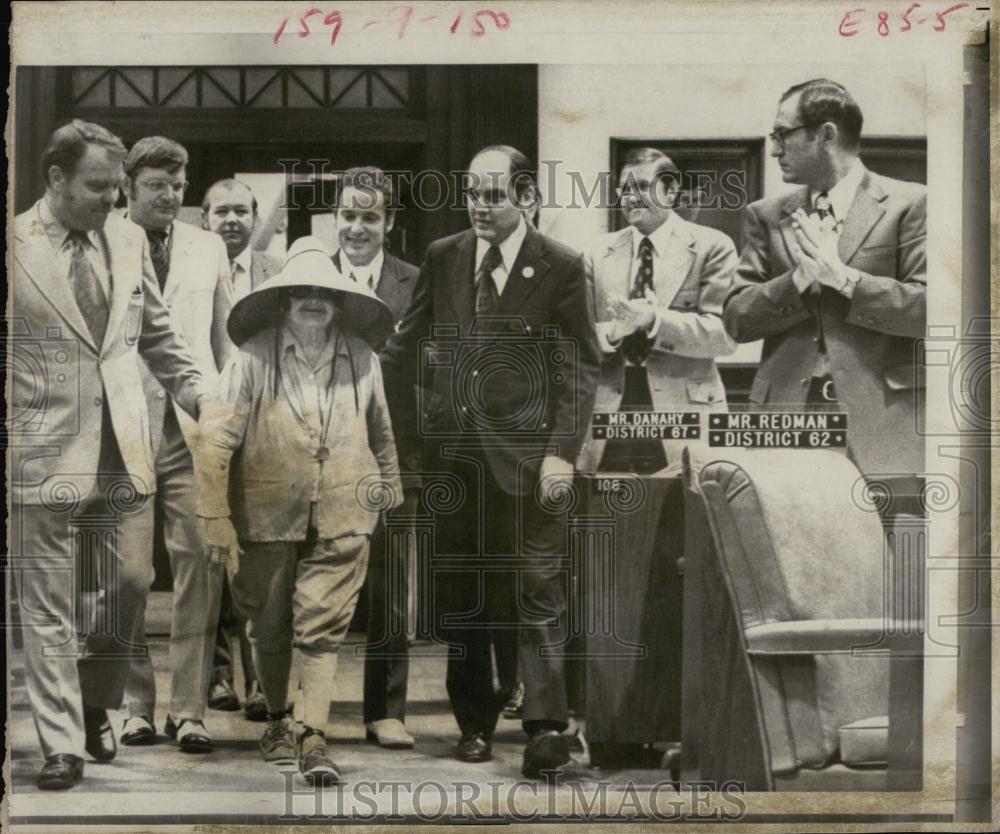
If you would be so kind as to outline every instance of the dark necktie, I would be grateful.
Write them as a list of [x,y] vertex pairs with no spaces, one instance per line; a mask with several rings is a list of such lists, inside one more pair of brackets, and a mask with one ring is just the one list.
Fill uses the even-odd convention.
[[829,231],[837,231],[838,223],[828,193],[824,191],[817,195],[815,202],[815,210],[823,229]]
[[167,277],[169,272],[170,254],[166,242],[166,232],[147,230],[147,237],[149,241],[152,262],[161,292],[164,290]]
[[[648,237],[643,237],[639,245],[639,269],[629,297],[632,300],[645,298],[646,289],[654,290],[653,271],[653,247]],[[622,339],[622,352],[625,358],[634,364],[641,365],[649,354],[652,343],[652,339],[642,332],[637,331]]]
[[69,236],[73,247],[69,275],[75,298],[81,313],[98,348],[102,345],[107,327],[109,312],[108,300],[86,252],[89,242],[85,232],[71,232]]
[[495,245],[491,245],[483,258],[476,276],[476,316],[495,316],[499,306],[499,294],[492,273],[502,262],[502,258],[499,248]]

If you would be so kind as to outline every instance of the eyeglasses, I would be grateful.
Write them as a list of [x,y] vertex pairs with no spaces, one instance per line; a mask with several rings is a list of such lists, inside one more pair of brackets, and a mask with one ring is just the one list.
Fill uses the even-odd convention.
[[314,286],[292,286],[287,289],[288,294],[291,298],[298,299],[305,299],[314,295],[319,298],[333,300],[335,296],[334,292],[326,288]]
[[166,180],[158,179],[154,180],[138,181],[138,184],[147,190],[155,194],[161,194],[169,190],[176,194],[182,194],[188,186],[187,181],[171,182]]
[[778,129],[768,135],[769,140],[776,145],[784,147],[786,141],[786,137],[800,130],[813,127],[813,125],[805,124],[782,129]]

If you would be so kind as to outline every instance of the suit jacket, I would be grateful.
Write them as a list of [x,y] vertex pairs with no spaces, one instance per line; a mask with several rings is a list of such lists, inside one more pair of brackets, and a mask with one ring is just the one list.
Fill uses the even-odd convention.
[[[220,280],[216,287],[212,304],[213,310],[211,336],[211,344],[217,367],[220,371],[235,351],[235,347],[230,340],[226,327],[229,314],[236,301],[235,290],[227,259],[226,272],[228,280],[224,281]],[[266,280],[280,273],[282,265],[279,260],[264,252],[253,250],[251,254],[251,290],[255,289]]]
[[186,412],[197,414],[199,396],[213,393],[181,335],[173,330],[170,317],[161,297],[143,229],[122,218],[110,215],[102,232],[112,281],[108,325],[102,346],[95,344],[66,279],[53,273],[53,252],[35,206],[14,219],[13,267],[8,312],[10,362],[7,385],[8,405],[9,478],[13,503],[58,505],[65,497],[86,497],[95,486],[105,397],[118,446],[134,488],[143,495],[155,491],[150,425],[138,360],[141,355],[154,375]]
[[[162,295],[176,330],[183,335],[205,380],[214,387],[219,377],[212,342],[213,314],[213,300],[219,286],[231,281],[229,263],[224,242],[219,236],[186,223],[174,222],[171,233],[170,264]],[[167,393],[152,374],[145,373],[143,380],[150,416],[150,429],[155,457],[162,435]],[[190,445],[196,425],[186,414],[178,413],[178,421]]]
[[[392,310],[397,330],[410,304],[419,270],[418,268],[385,252],[376,295]],[[342,251],[338,249],[332,257],[336,268],[347,275],[350,270],[349,261],[346,270],[342,265]]]
[[[723,303],[730,288],[737,261],[734,243],[722,232],[673,217],[673,229],[653,282],[661,321],[645,364],[654,409],[658,411],[718,411],[726,409],[726,394],[714,358],[732,353],[737,345],[727,333],[721,317]],[[608,344],[604,331],[611,318],[607,308],[610,294],[628,297],[632,284],[632,228],[603,235],[585,257],[603,361],[596,395],[595,412],[615,412],[620,408],[626,367],[620,350]],[[589,432],[577,464],[581,471],[596,472],[607,440],[592,438]],[[668,460],[679,459],[675,449],[672,455],[663,441]]]
[[926,189],[922,185],[894,180],[866,171],[842,226],[838,246],[842,261],[862,274],[851,300],[826,287],[819,295],[800,295],[792,281],[796,264],[791,253],[795,238],[790,219],[793,212],[807,203],[809,190],[804,187],[789,195],[762,200],[746,207],[747,242],[723,313],[727,329],[740,343],[764,338],[762,360],[751,391],[751,401],[775,407],[800,407],[805,402],[811,377],[820,367],[820,339],[824,340],[838,399],[848,410],[848,442],[852,455],[863,473],[910,473],[923,471],[922,429],[924,412],[914,390],[923,386],[921,339],[926,329]]
[[424,449],[457,440],[483,444],[486,461],[498,483],[511,495],[533,490],[539,462],[548,453],[575,462],[590,420],[600,359],[587,297],[585,271],[581,255],[529,228],[499,301],[497,320],[476,322],[474,281],[476,238],[471,229],[431,243],[421,268],[409,311],[382,353],[387,388],[396,393],[389,401],[403,457],[409,461],[422,436]]

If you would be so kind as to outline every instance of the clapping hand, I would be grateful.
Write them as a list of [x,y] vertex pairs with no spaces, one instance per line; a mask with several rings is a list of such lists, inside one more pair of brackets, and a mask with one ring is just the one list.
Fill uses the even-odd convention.
[[607,307],[613,318],[613,330],[615,338],[610,337],[614,342],[637,331],[648,331],[655,321],[657,300],[653,289],[646,287],[643,299],[628,299],[622,296],[612,294],[609,298]]
[[838,253],[838,237],[834,229],[825,229],[817,216],[807,214],[801,207],[792,216],[792,224],[798,246],[796,253],[798,268],[793,275],[797,288],[802,292],[814,285],[828,286],[839,292],[843,290],[847,282],[846,274],[847,270]]

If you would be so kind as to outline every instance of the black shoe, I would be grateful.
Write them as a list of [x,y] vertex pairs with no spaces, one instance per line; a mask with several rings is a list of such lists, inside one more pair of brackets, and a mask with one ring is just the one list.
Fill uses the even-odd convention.
[[207,704],[209,708],[222,711],[236,711],[240,709],[240,702],[231,682],[227,680],[220,680],[212,684],[209,690]]
[[71,788],[82,779],[84,767],[84,761],[81,757],[70,754],[57,754],[47,758],[37,780],[37,787],[41,790],[65,790]]
[[267,720],[267,707],[266,702],[258,682],[254,681],[250,686],[248,690],[244,707],[245,716],[247,720],[258,722],[262,722]]
[[117,746],[113,730],[105,709],[97,708],[84,705],[83,712],[85,735],[85,751],[98,762],[108,762],[115,758],[117,751]]
[[123,745],[134,746],[150,745],[155,743],[156,739],[155,727],[149,717],[144,716],[132,716],[125,721],[120,739]]
[[570,760],[568,745],[564,736],[557,731],[549,729],[538,732],[531,737],[524,752],[522,774],[528,778],[538,778],[542,771],[557,770]]
[[482,732],[470,732],[462,735],[458,744],[455,757],[460,761],[468,763],[480,763],[492,760],[492,739]]
[[165,734],[172,739],[176,739],[181,752],[197,754],[211,752],[213,748],[212,739],[201,720],[181,719],[178,723],[168,714],[164,727]]

